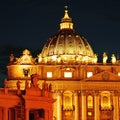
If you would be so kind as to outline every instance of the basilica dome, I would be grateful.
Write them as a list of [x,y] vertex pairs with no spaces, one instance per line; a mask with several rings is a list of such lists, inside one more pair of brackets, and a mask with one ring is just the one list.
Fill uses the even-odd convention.
[[69,16],[68,14],[68,10],[66,9],[65,8],[65,13],[63,18],[61,19],[60,28],[58,32],[54,35],[48,39],[48,40],[44,46],[42,50],[41,54],[39,58],[41,57],[42,62],[47,63],[54,62],[59,63],[63,62],[62,63],[70,62],[71,63],[93,63],[97,62],[97,57],[94,53],[92,48],[88,42],[84,37],[77,33],[76,32],[74,28],[73,30],[73,25],[72,20]]

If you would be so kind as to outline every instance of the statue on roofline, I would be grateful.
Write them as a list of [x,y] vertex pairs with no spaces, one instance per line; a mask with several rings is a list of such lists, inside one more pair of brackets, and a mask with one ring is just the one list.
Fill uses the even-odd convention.
[[108,57],[105,51],[103,54],[103,64],[106,64],[108,59]]
[[14,55],[12,53],[9,58],[10,63],[11,65],[14,61]]
[[113,54],[112,53],[111,60],[112,64],[115,64],[116,62],[116,56]]

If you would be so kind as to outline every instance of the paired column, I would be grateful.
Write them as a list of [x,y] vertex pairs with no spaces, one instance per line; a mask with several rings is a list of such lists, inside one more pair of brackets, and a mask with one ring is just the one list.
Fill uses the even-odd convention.
[[57,120],[62,120],[62,93],[63,92],[59,91],[57,93]]
[[81,95],[82,103],[82,120],[87,120],[87,116],[86,111],[87,113],[86,106],[86,96],[85,92],[82,91]]
[[94,95],[94,120],[99,120],[100,118],[99,103],[99,94],[97,90]]
[[113,113],[113,120],[119,120],[119,106],[118,102],[119,104],[118,98],[118,94],[116,93],[114,93],[113,100],[113,104],[114,108]]
[[78,97],[78,93],[79,92],[75,91],[74,96],[74,100],[75,112],[75,120],[79,120],[79,106]]

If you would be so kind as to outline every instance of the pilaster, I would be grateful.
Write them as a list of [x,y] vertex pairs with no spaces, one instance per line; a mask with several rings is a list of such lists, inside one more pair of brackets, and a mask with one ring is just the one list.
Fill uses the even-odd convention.
[[53,120],[53,112],[52,107],[49,111],[49,120]]
[[82,91],[81,93],[82,105],[82,120],[87,120],[87,116],[86,111],[87,113],[86,106],[86,95],[85,91]]
[[113,100],[113,104],[114,108],[113,113],[113,120],[119,120],[119,106],[118,102],[119,104],[118,98],[118,94],[116,90],[114,93]]
[[8,120],[8,109],[9,108],[5,107],[3,109],[3,120]]
[[100,116],[99,105],[100,104],[99,101],[99,92],[97,91],[95,91],[94,96],[94,120],[100,120]]
[[74,94],[74,100],[75,112],[75,120],[79,120],[79,109],[78,96],[78,91],[75,91]]
[[29,109],[26,108],[25,111],[25,120],[29,120]]
[[49,118],[48,116],[49,114],[48,110],[45,110],[45,120],[52,120],[50,119]]
[[57,120],[62,120],[62,91],[57,91],[56,95],[57,93]]

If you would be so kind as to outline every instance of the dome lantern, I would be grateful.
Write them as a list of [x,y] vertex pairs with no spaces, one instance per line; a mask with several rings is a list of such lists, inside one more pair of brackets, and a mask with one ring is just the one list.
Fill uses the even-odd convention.
[[65,6],[65,12],[64,16],[61,20],[60,27],[61,31],[63,29],[73,29],[73,25],[72,20],[69,16],[68,13],[68,8],[69,7]]

